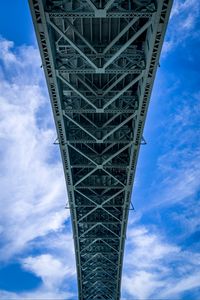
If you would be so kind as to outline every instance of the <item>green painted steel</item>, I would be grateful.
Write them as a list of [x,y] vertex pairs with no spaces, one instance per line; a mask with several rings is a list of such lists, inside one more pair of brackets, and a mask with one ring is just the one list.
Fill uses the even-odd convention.
[[73,231],[76,257],[79,297],[80,300],[108,299],[119,300],[124,247],[129,208],[135,170],[149,101],[165,32],[172,4],[172,0],[49,0],[29,0],[33,19],[41,54],[55,120],[66,179]]

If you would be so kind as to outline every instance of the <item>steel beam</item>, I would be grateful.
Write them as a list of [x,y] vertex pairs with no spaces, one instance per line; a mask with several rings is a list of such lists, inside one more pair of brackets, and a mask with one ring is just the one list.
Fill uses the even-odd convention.
[[139,18],[137,18],[139,17],[135,18],[130,21],[129,22],[123,29],[109,44],[104,50],[103,52],[104,56],[113,46],[130,28],[137,22]]
[[52,27],[53,28],[58,32],[56,33],[59,33],[61,37],[65,39],[72,47],[75,50],[85,59],[88,63],[89,64],[95,69],[97,68],[95,64],[87,57],[87,55],[83,54],[85,53],[81,51],[79,47],[77,47],[75,43],[70,40],[66,35],[56,24],[51,21],[48,14],[46,15],[47,21]]
[[78,283],[78,300],[119,300],[124,248],[131,195],[135,171],[147,110],[160,53],[172,3],[172,0],[164,0],[158,1],[148,0],[149,5],[135,1],[129,1],[126,7],[126,1],[108,0],[101,3],[95,0],[42,1],[38,0],[29,0],[34,23],[51,100],[62,158],[68,192],[68,200],[72,219]]
[[135,84],[143,77],[144,73],[143,71],[140,75],[139,75],[134,79],[127,85],[118,93],[110,100],[103,106],[103,110],[104,109],[114,102],[115,101],[129,89]]
[[111,58],[104,64],[104,68],[107,68],[110,64],[114,62],[115,59],[119,57],[121,53],[125,51],[141,34],[151,25],[152,21],[153,20],[150,20],[136,32],[124,45],[122,45],[121,49],[120,49],[114,54],[112,58]]
[[57,77],[65,84],[73,91],[79,96],[86,102],[96,110],[98,108],[92,103],[82,94],[71,84],[63,77],[59,75],[58,71],[57,73]]

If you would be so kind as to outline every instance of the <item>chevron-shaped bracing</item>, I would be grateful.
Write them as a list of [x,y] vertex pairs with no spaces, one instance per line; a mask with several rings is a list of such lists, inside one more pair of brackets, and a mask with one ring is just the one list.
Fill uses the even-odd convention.
[[35,0],[29,0],[52,104],[66,179],[73,230],[77,267],[79,295],[80,300],[108,299],[118,300],[120,296],[120,287],[124,246],[130,199],[138,153],[140,146],[146,114],[164,35],[172,3],[172,0]]

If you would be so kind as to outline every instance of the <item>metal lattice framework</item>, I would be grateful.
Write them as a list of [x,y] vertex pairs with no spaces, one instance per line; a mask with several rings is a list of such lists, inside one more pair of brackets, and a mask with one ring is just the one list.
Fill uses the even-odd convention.
[[151,92],[164,35],[172,3],[171,0],[64,0],[29,0],[53,109],[66,179],[73,230],[77,267],[79,296],[80,300],[111,299],[116,300],[120,299],[120,289],[123,255],[130,200],[137,158],[142,138],[142,133]]

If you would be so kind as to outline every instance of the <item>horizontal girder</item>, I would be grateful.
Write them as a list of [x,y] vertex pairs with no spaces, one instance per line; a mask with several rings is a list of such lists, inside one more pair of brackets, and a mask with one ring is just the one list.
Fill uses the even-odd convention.
[[172,0],[101,0],[29,0],[52,105],[58,136],[58,142],[61,151],[66,180],[73,230],[77,269],[79,296],[79,300],[100,299],[119,300],[124,246],[130,200],[138,154],[140,146],[143,142],[142,134],[149,101],[164,35],[172,3]]

